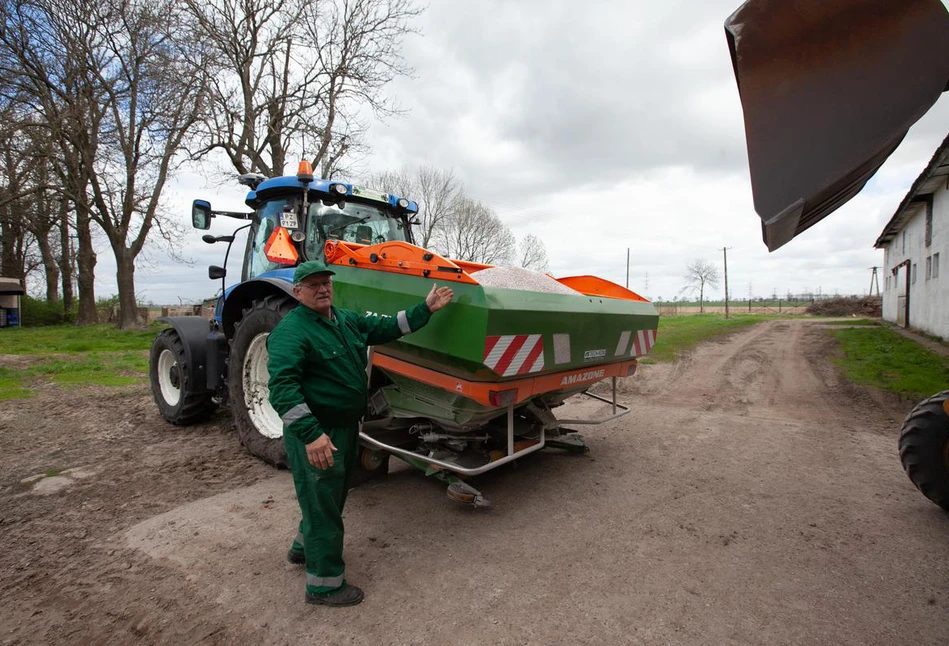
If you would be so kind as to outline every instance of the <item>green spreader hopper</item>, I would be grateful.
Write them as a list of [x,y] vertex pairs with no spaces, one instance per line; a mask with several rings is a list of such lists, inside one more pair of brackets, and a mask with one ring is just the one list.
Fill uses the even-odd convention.
[[[418,208],[411,200],[332,180],[315,180],[307,167],[296,176],[267,179],[252,174],[240,180],[251,188],[245,201],[254,213],[214,212],[208,202],[197,200],[193,206],[193,224],[207,230],[213,216],[227,216],[250,221],[241,282],[225,287],[226,267],[210,267],[209,277],[221,280],[223,296],[211,322],[188,317],[166,319],[172,328],[161,333],[152,348],[151,383],[161,415],[174,424],[190,424],[207,418],[219,401],[228,400],[241,441],[254,454],[276,466],[286,466],[282,421],[269,404],[266,339],[273,327],[297,304],[291,286],[293,267],[304,260],[320,259],[333,267],[335,305],[356,311],[393,316],[423,300],[434,283],[452,286],[455,297],[425,328],[396,342],[371,349],[369,413],[361,431],[362,446],[357,481],[385,473],[392,454],[448,483],[451,498],[475,505],[487,504],[479,492],[464,480],[548,446],[584,453],[583,437],[563,425],[599,423],[628,412],[616,399],[616,378],[629,376],[656,341],[659,314],[650,302],[626,288],[592,276],[557,278],[528,270],[452,260],[415,245],[411,231]],[[552,411],[579,392],[603,402],[611,408],[597,419],[559,420]],[[590,386],[612,378],[612,398],[589,392]],[[203,236],[207,242],[234,242],[234,236]]]

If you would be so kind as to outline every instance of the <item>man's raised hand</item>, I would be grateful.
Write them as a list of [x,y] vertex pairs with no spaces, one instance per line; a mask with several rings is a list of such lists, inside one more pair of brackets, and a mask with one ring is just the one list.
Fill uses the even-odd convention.
[[426,304],[431,312],[436,312],[450,302],[453,296],[453,291],[448,287],[437,287],[437,284],[433,284],[432,289],[426,298]]

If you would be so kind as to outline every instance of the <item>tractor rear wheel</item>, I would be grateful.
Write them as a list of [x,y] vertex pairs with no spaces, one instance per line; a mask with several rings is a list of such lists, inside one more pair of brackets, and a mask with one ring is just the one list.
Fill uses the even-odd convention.
[[191,381],[191,375],[184,343],[176,330],[167,329],[158,334],[150,349],[149,376],[154,399],[163,418],[170,423],[183,426],[193,424],[208,419],[215,410],[216,405],[212,398],[213,393],[203,388],[199,389]]
[[277,467],[285,468],[289,466],[283,439],[283,422],[269,402],[267,337],[284,316],[296,306],[296,300],[285,296],[268,296],[244,310],[241,320],[237,323],[231,345],[231,360],[229,364],[229,399],[240,442],[253,454],[264,461]]
[[930,500],[949,512],[949,389],[933,396],[919,403],[904,420],[899,443],[899,453],[904,469],[915,486]]

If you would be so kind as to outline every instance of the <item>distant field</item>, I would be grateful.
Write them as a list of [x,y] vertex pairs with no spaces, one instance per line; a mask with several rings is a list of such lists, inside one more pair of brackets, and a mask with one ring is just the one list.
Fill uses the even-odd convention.
[[[122,331],[106,324],[82,328],[71,326],[8,329],[0,331],[0,400],[30,397],[32,389],[50,382],[69,387],[88,385],[103,386],[120,386],[147,382],[148,351],[157,333],[164,326],[157,324],[145,330]],[[827,325],[862,326],[830,331],[841,343],[845,356],[838,361],[850,380],[911,396],[923,396],[945,389],[949,381],[949,364],[941,357],[869,319],[855,319],[843,321],[827,321]],[[783,318],[776,315],[735,313],[728,318],[713,313],[661,317],[656,344],[649,354],[639,361],[644,364],[674,361],[678,355],[705,340],[733,332],[768,319]]]
[[[746,314],[769,315],[802,315],[806,314],[807,305],[796,305],[792,306],[776,304],[773,306],[754,304],[750,312],[745,304],[729,304],[729,313],[733,315]],[[663,303],[657,305],[662,315],[667,316],[685,316],[698,315],[703,313],[699,305],[685,304],[671,304]],[[725,314],[725,309],[724,305],[705,305],[703,314]]]

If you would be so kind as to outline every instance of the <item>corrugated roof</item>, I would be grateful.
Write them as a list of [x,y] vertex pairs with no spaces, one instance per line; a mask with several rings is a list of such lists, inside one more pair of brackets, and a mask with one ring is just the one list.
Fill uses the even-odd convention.
[[875,243],[875,248],[883,248],[890,242],[912,217],[925,207],[924,196],[933,194],[941,186],[945,185],[949,176],[949,136],[947,136],[937,150],[927,166],[915,181],[892,217],[885,227]]

